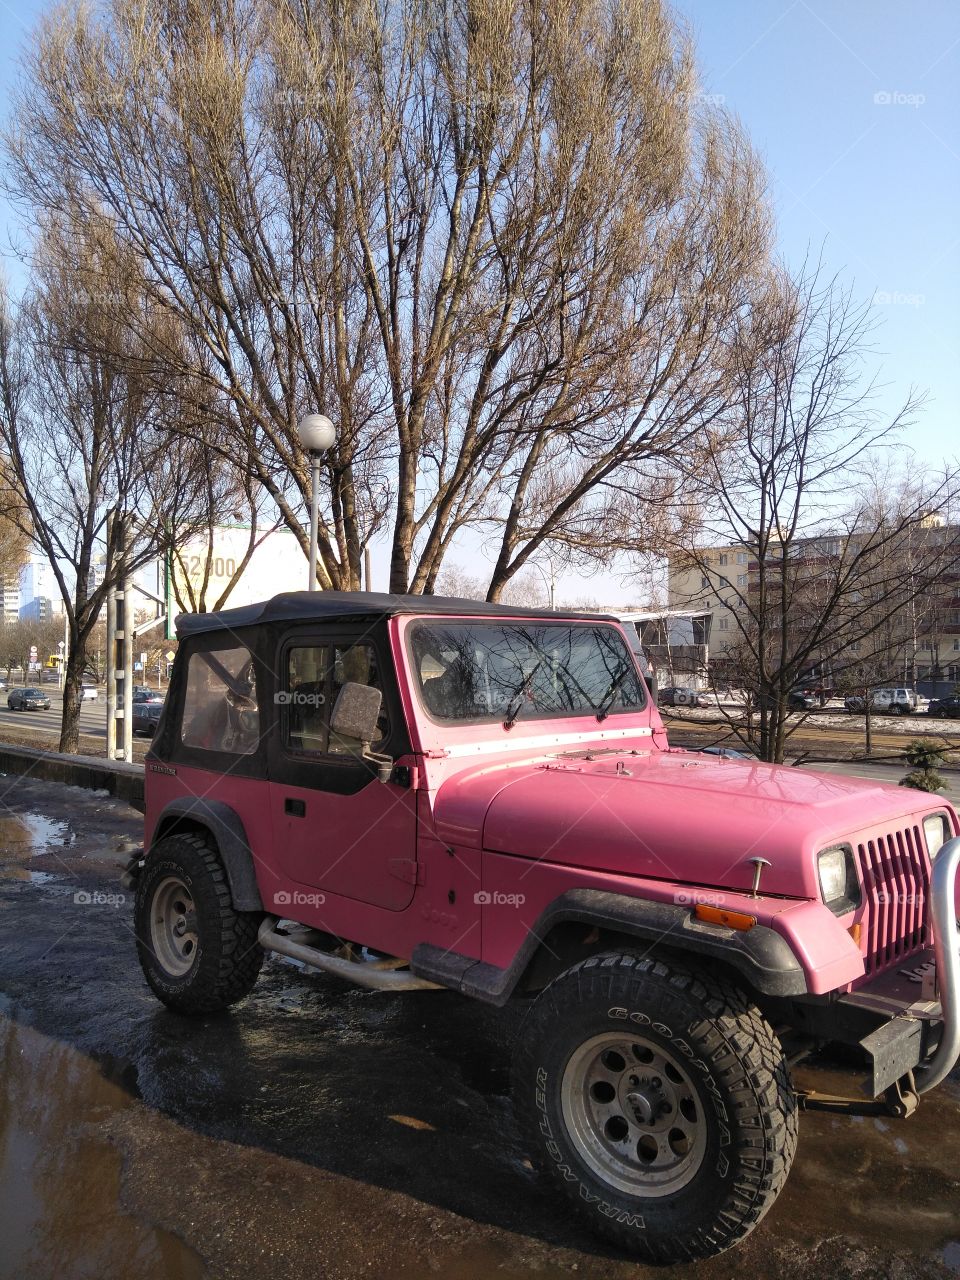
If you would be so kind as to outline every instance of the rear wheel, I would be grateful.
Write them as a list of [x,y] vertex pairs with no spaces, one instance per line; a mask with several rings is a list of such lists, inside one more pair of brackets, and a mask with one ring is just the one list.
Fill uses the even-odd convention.
[[135,919],[138,953],[145,976],[153,991],[169,1007],[187,1015],[220,1011],[246,996],[254,985],[264,958],[256,935],[263,915],[234,910],[224,869],[216,851],[203,835],[186,834],[166,837],[151,850],[137,884]]
[[595,1232],[652,1262],[664,1264],[709,1257],[737,1243],[757,1225],[777,1197],[789,1172],[797,1142],[797,1112],[781,1048],[773,1031],[742,991],[722,978],[628,954],[609,954],[589,959],[560,976],[538,999],[524,1026],[513,1074],[515,1106],[536,1160]]

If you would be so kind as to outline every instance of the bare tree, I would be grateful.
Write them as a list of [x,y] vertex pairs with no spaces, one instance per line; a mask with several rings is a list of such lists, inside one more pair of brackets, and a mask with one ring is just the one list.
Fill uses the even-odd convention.
[[[691,478],[687,505],[697,508],[696,532],[675,538],[671,565],[675,603],[712,602],[733,620],[723,674],[741,683],[757,707],[756,732],[748,715],[746,730],[765,760],[782,761],[788,736],[798,725],[788,717],[791,690],[814,669],[829,678],[895,650],[893,639],[959,552],[956,543],[941,536],[936,524],[954,508],[958,472],[949,466],[905,483],[889,467],[889,450],[905,451],[900,436],[922,401],[913,395],[891,419],[878,410],[860,372],[870,333],[869,312],[834,280],[824,282],[816,268],[791,281],[784,273],[772,280],[765,302],[758,302],[741,331],[733,356],[738,382],[732,438],[720,430],[714,435],[704,474]],[[676,583],[685,577],[690,584],[687,601],[678,600]]]
[[[29,521],[15,484],[12,479],[9,459],[0,454],[0,590],[8,583],[14,583],[30,557]],[[10,620],[5,617],[1,620],[7,624]]]
[[[129,321],[141,339],[197,389],[196,431],[214,405],[225,431],[208,446],[244,463],[305,548],[302,514],[310,473],[294,430],[301,411],[322,408],[336,418],[340,437],[326,462],[326,517],[320,538],[320,582],[345,589],[360,585],[363,548],[382,529],[391,545],[390,590],[433,591],[449,548],[466,528],[485,530],[497,548],[487,595],[495,600],[532,557],[553,545],[585,560],[658,543],[655,500],[637,518],[641,496],[668,496],[675,459],[689,456],[728,402],[730,342],[767,254],[768,229],[761,168],[734,120],[699,100],[689,43],[661,0],[528,4],[425,0],[349,0],[294,7],[268,0],[218,0],[200,7],[158,0],[111,0],[102,10],[68,2],[45,18],[29,53],[9,141],[9,187],[29,212],[74,207],[82,217],[109,214],[119,238],[141,262],[151,309],[134,308]],[[144,321],[157,308],[173,316],[186,341],[158,349],[160,330]]]
[[[17,310],[4,298],[0,304],[0,439],[10,458],[11,480],[23,505],[23,526],[51,564],[67,616],[69,647],[64,677],[60,751],[76,751],[79,738],[80,683],[87,663],[87,647],[108,594],[124,576],[157,555],[173,528],[187,527],[203,504],[206,461],[204,454],[169,428],[178,411],[176,384],[159,391],[151,371],[152,357],[125,322],[139,295],[137,264],[116,242],[107,220],[77,228],[59,219],[46,225],[34,260],[34,286]],[[107,571],[98,585],[92,572],[97,553],[105,554]],[[161,328],[169,323],[162,315],[154,319]]]

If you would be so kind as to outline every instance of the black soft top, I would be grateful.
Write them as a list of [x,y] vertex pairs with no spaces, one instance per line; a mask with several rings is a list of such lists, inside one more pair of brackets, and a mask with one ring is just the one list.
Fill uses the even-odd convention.
[[238,629],[261,624],[292,621],[331,621],[370,622],[398,615],[417,614],[432,616],[472,616],[502,618],[536,618],[546,620],[561,620],[616,621],[611,615],[572,611],[556,611],[509,606],[468,599],[421,595],[400,595],[371,592],[304,591],[283,593],[261,602],[211,613],[183,613],[176,618],[177,635],[181,638],[209,631]]

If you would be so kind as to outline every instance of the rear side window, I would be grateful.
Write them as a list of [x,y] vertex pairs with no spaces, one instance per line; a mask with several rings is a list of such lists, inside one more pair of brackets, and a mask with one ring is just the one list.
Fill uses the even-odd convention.
[[203,750],[241,755],[255,752],[259,743],[260,729],[252,654],[245,646],[192,653],[188,665],[181,734],[184,745]]

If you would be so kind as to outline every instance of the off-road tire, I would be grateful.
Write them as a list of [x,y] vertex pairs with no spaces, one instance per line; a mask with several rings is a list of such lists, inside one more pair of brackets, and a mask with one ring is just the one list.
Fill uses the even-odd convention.
[[[738,1243],[759,1223],[785,1184],[797,1145],[798,1113],[781,1047],[773,1030],[747,996],[731,981],[673,961],[668,963],[627,953],[607,953],[587,959],[562,974],[538,997],[522,1028],[514,1061],[513,1090],[515,1114],[536,1164],[564,1193],[592,1230],[621,1248],[658,1265],[685,1262],[713,1256]],[[659,1053],[661,1062],[675,1061],[693,1094],[680,1102],[704,1128],[696,1139],[699,1160],[685,1185],[653,1195],[643,1189],[644,1169],[628,1192],[601,1177],[569,1119],[574,1095],[585,1098],[584,1113],[593,1106],[590,1089],[570,1089],[571,1070],[589,1048],[612,1034],[642,1041],[632,1052]],[[638,1131],[619,1119],[630,1131],[624,1139],[631,1160],[640,1160],[631,1142]],[[626,1071],[640,1070],[630,1058]]]
[[[224,868],[215,847],[201,834],[180,834],[164,838],[151,849],[137,883],[134,917],[139,959],[149,985],[163,1004],[180,1013],[194,1015],[216,1013],[241,1000],[250,992],[262,967],[264,953],[256,938],[263,914],[237,911],[233,905]],[[156,910],[162,897],[170,897],[170,886],[179,880],[192,901],[191,918],[195,920],[195,944],[187,971],[178,973],[164,966],[163,949],[156,944]]]

